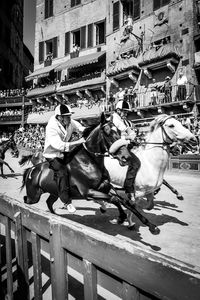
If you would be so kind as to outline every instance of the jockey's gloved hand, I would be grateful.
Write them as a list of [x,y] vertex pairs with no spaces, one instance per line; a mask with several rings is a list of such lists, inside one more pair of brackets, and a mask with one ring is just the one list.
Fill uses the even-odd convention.
[[139,145],[140,144],[136,141],[132,141],[127,145],[129,146],[127,146],[129,150],[133,148],[134,147],[138,147]]

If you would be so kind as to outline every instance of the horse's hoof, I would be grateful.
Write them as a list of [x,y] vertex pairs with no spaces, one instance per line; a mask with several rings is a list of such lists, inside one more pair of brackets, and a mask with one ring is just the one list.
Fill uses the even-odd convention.
[[155,225],[151,225],[150,227],[149,225],[149,230],[152,234],[157,235],[160,233],[160,229]]
[[135,224],[131,224],[133,225],[129,225],[127,226],[128,230],[135,230]]
[[121,225],[122,224],[124,223],[127,218],[127,216],[123,216],[125,217],[118,217],[117,220],[117,224]]
[[178,200],[184,200],[184,197],[182,195],[178,194],[177,197]]
[[106,209],[105,209],[101,207],[100,206],[100,211],[102,214],[106,213]]

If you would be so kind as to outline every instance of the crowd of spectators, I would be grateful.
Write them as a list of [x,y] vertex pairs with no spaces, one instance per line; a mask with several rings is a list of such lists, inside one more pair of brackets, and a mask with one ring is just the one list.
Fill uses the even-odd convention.
[[19,147],[27,148],[25,149],[28,150],[32,152],[40,151],[42,150],[44,146],[45,132],[45,126],[43,126],[38,124],[34,126],[32,125],[28,125],[23,128],[24,127],[20,127],[15,133],[15,141]]
[[13,97],[21,96],[26,95],[29,89],[22,88],[20,89],[14,89],[0,90],[0,98]]
[[10,109],[6,108],[5,110],[0,111],[0,117],[11,116],[17,116],[22,115],[22,109]]

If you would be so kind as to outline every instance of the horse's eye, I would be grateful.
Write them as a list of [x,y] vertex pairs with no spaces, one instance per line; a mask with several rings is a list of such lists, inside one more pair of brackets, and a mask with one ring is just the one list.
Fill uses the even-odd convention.
[[172,124],[168,126],[170,127],[168,128],[174,128],[174,125]]

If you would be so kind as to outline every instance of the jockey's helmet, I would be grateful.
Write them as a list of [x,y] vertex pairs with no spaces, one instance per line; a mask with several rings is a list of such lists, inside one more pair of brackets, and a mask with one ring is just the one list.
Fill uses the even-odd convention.
[[123,138],[119,139],[113,143],[109,149],[109,153],[113,155],[117,154],[116,153],[121,147],[126,146],[131,143],[130,142],[129,140],[121,139]]
[[131,111],[130,107],[128,102],[123,100],[120,100],[116,105],[116,109],[115,107],[116,111],[118,109],[127,111]]
[[65,116],[63,115],[71,116],[74,112],[71,111],[71,109],[68,105],[60,104],[55,108],[55,116]]

